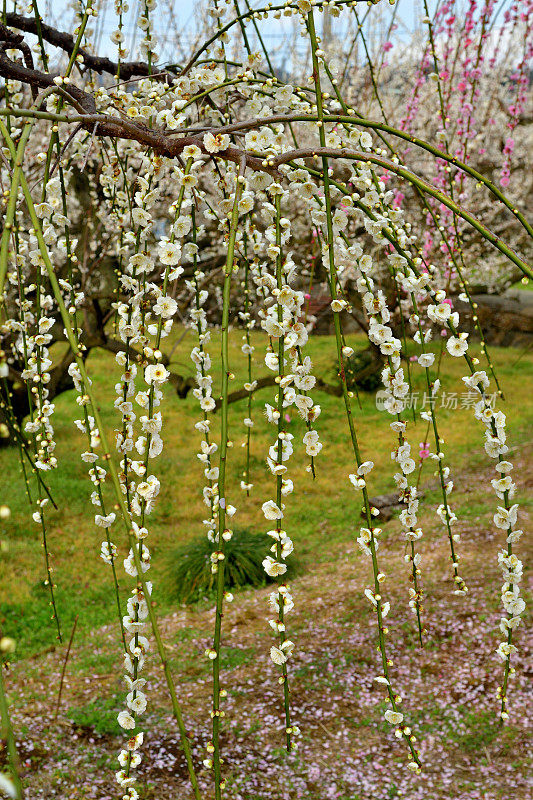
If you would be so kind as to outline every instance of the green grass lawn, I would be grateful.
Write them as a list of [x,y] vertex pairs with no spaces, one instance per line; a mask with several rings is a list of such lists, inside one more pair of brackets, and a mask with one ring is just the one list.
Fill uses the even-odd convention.
[[523,278],[515,283],[511,288],[525,290],[529,291],[533,291],[533,281],[527,277],[523,277]]
[[[53,421],[57,435],[59,468],[46,478],[59,510],[47,506],[47,524],[59,616],[64,636],[68,638],[75,615],[79,615],[77,637],[116,618],[111,571],[99,558],[102,530],[94,526],[87,466],[79,458],[86,441],[71,422],[79,411],[72,391],[57,398]],[[332,559],[352,540],[359,523],[360,499],[346,479],[353,465],[342,399],[316,390],[310,393],[323,409],[316,426],[325,446],[316,462],[317,476],[314,482],[307,473],[305,451],[300,444],[289,464],[289,472],[296,490],[287,500],[285,523],[302,563]],[[16,638],[19,656],[34,654],[55,644],[39,527],[33,522],[16,449],[1,451],[0,499],[11,508],[11,517],[0,524],[0,631]],[[151,465],[163,484],[155,510],[149,519],[154,597],[162,614],[170,609],[168,554],[180,543],[204,534],[205,507],[202,500],[202,467],[196,456],[201,436],[193,427],[200,413],[194,396],[181,400],[168,388],[163,406],[165,449]],[[255,531],[266,530],[260,504],[274,496],[274,481],[264,462],[268,447],[274,440],[274,431],[261,413],[265,402],[272,402],[276,390],[271,386],[256,393],[253,398],[252,477],[254,488],[248,499],[239,486],[245,463],[245,432],[246,400],[229,406],[230,437],[234,445],[230,451],[228,500],[238,508],[234,526]],[[453,407],[436,406],[447,462],[455,470],[488,462],[482,447],[482,429],[468,408],[462,408],[464,361],[443,357],[442,388]],[[533,409],[533,354],[510,349],[494,349],[490,352],[506,398],[502,406],[508,415],[510,443],[530,437]],[[394,441],[387,414],[376,409],[374,394],[361,394],[361,410],[354,399],[354,410],[362,454],[376,463],[369,486],[371,495],[394,491],[390,453]],[[119,418],[112,405],[119,370],[111,354],[93,352],[87,366],[100,397],[103,420],[111,434]],[[306,348],[315,363],[314,373],[333,384],[335,349],[333,336],[315,337]],[[242,333],[236,329],[231,336],[232,388],[239,389],[246,379],[246,362],[240,351]],[[189,353],[194,341],[189,332],[174,350],[172,369],[184,375],[193,375]],[[259,332],[252,338],[256,347],[254,377],[268,374],[261,357],[265,341]],[[426,435],[425,421],[410,424],[410,440],[415,450]],[[293,410],[290,430],[300,442],[306,427]],[[219,338],[215,332],[210,348],[214,363],[213,374],[218,382]],[[425,382],[422,370],[413,366],[414,388],[423,399]],[[122,556],[127,552],[119,524],[110,530]],[[119,579],[124,597],[131,587],[119,561]],[[427,464],[422,476],[422,484],[434,479]],[[348,342],[362,348],[364,339],[353,335]],[[427,496],[432,505],[441,502],[433,491]],[[458,510],[466,517],[474,511],[468,507]],[[216,441],[219,417],[217,413],[213,427]],[[486,507],[495,505],[492,496]]]

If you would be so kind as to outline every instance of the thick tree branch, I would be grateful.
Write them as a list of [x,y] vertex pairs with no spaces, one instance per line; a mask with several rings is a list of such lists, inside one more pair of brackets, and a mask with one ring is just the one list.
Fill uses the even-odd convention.
[[30,69],[34,68],[33,58],[30,47],[24,40],[23,36],[11,30],[0,22],[0,40],[7,43],[12,47],[21,51],[23,55],[26,66]]
[[[48,25],[41,20],[40,24],[41,34],[45,41],[62,50],[70,56],[74,51],[75,39],[71,34],[60,31]],[[82,58],[85,67],[99,73],[106,73],[116,77],[118,69],[118,63],[112,61],[108,58],[94,55],[80,47],[77,52]],[[146,62],[120,62],[120,78],[126,80],[136,76],[143,77],[149,76],[153,71]],[[27,17],[14,13],[6,13],[6,22],[8,26],[33,34],[37,34],[37,23],[35,17]],[[169,82],[173,79],[172,73],[166,72],[158,72],[154,79]]]
[[[372,153],[323,147],[291,150],[274,158],[251,155],[239,148],[232,146],[213,154],[206,150],[202,135],[182,136],[175,139],[163,130],[150,128],[143,124],[130,122],[125,116],[113,116],[96,113],[96,103],[92,95],[69,82],[57,90],[72,103],[80,113],[79,117],[66,118],[66,121],[78,122],[93,133],[98,122],[98,135],[134,140],[152,149],[156,154],[172,158],[180,155],[185,147],[192,144],[197,145],[204,155],[214,156],[223,160],[245,165],[252,170],[266,172],[278,178],[282,176],[278,168],[299,159],[325,157],[360,161],[369,165],[374,164],[388,170],[406,180],[421,191],[432,196],[449,208],[473,227],[488,241],[521,269],[529,277],[533,277],[533,272],[527,263],[522,259],[495,234],[441,191],[409,170]],[[33,87],[46,88],[56,85],[51,75],[23,66],[12,60],[0,48],[0,75],[16,79]],[[514,212],[531,234],[533,229],[514,208]],[[8,108],[7,113],[17,113]],[[262,124],[260,119],[256,124]]]
[[[132,140],[152,149],[158,155],[173,158],[181,154],[184,148],[189,145],[196,145],[204,155],[213,155],[204,146],[202,136],[183,136],[176,140],[161,129],[151,128],[141,123],[134,123],[124,117],[97,113],[96,103],[92,95],[69,82],[57,90],[76,108],[79,114],[71,116],[56,115],[62,121],[81,124],[85,130],[92,132],[98,124],[98,137],[105,136],[116,139]],[[21,82],[33,88],[41,89],[56,86],[52,75],[33,69],[29,69],[12,60],[0,48],[0,76]],[[280,172],[266,165],[263,158],[244,153],[241,149],[231,146],[216,155],[224,160],[239,164],[245,159],[247,168],[256,171],[266,172],[280,178]],[[55,115],[44,112],[28,112],[29,117],[53,119]],[[17,111],[7,108],[8,113],[16,115]]]

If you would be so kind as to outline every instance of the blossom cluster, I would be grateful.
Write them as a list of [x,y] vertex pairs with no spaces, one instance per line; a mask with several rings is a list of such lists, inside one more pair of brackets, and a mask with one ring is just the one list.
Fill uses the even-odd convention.
[[[286,558],[293,552],[293,542],[282,526],[284,511],[283,499],[294,491],[293,481],[287,477],[287,463],[293,453],[293,435],[286,430],[287,411],[293,404],[308,426],[303,438],[306,453],[311,459],[310,471],[314,469],[314,459],[323,448],[313,424],[320,414],[320,407],[314,404],[308,393],[315,385],[316,379],[312,374],[312,363],[310,357],[301,355],[309,334],[300,319],[305,300],[304,293],[290,287],[296,275],[296,267],[287,247],[291,233],[290,220],[281,215],[281,206],[289,197],[278,184],[273,183],[267,189],[271,202],[265,201],[262,206],[262,214],[270,223],[264,234],[267,255],[273,264],[272,272],[266,268],[255,278],[264,293],[265,309],[260,312],[262,326],[268,337],[269,347],[265,357],[265,365],[275,373],[278,390],[274,405],[265,404],[267,421],[277,427],[277,439],[269,448],[267,464],[276,482],[276,498],[263,503],[262,510],[266,519],[275,522],[275,527],[267,533],[274,541],[271,547],[272,554],[263,559],[263,567],[270,578],[279,578],[287,572]],[[271,660],[282,668],[280,682],[284,683],[286,703],[286,731],[288,738],[298,734],[298,727],[291,722],[288,707],[287,664],[295,645],[286,635],[285,616],[294,606],[289,586],[282,582],[270,597],[271,609],[277,613],[277,618],[270,620],[270,625],[280,641],[270,649]],[[265,139],[265,148],[269,147],[271,140]]]

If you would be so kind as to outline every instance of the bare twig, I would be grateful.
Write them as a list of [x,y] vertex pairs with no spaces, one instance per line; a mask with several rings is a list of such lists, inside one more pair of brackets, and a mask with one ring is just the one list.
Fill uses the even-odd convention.
[[61,674],[59,690],[57,702],[55,712],[54,718],[54,722],[56,721],[58,716],[62,694],[63,687],[66,668],[71,649],[79,615],[76,615],[74,621],[72,630],[64,660]]

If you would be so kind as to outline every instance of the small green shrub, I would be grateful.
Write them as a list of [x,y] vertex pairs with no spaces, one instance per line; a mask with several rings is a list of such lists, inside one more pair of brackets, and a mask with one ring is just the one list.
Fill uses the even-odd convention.
[[[215,547],[206,537],[200,537],[174,550],[169,559],[167,575],[167,582],[170,599],[180,602],[190,603],[214,594],[217,575],[212,573],[210,557]],[[248,586],[256,587],[263,586],[272,581],[264,572],[262,562],[269,553],[273,540],[265,534],[245,530],[234,530],[231,540],[225,543],[225,567],[224,582],[226,590],[236,589]],[[287,560],[288,569],[286,577],[294,573],[295,561],[291,555]]]

